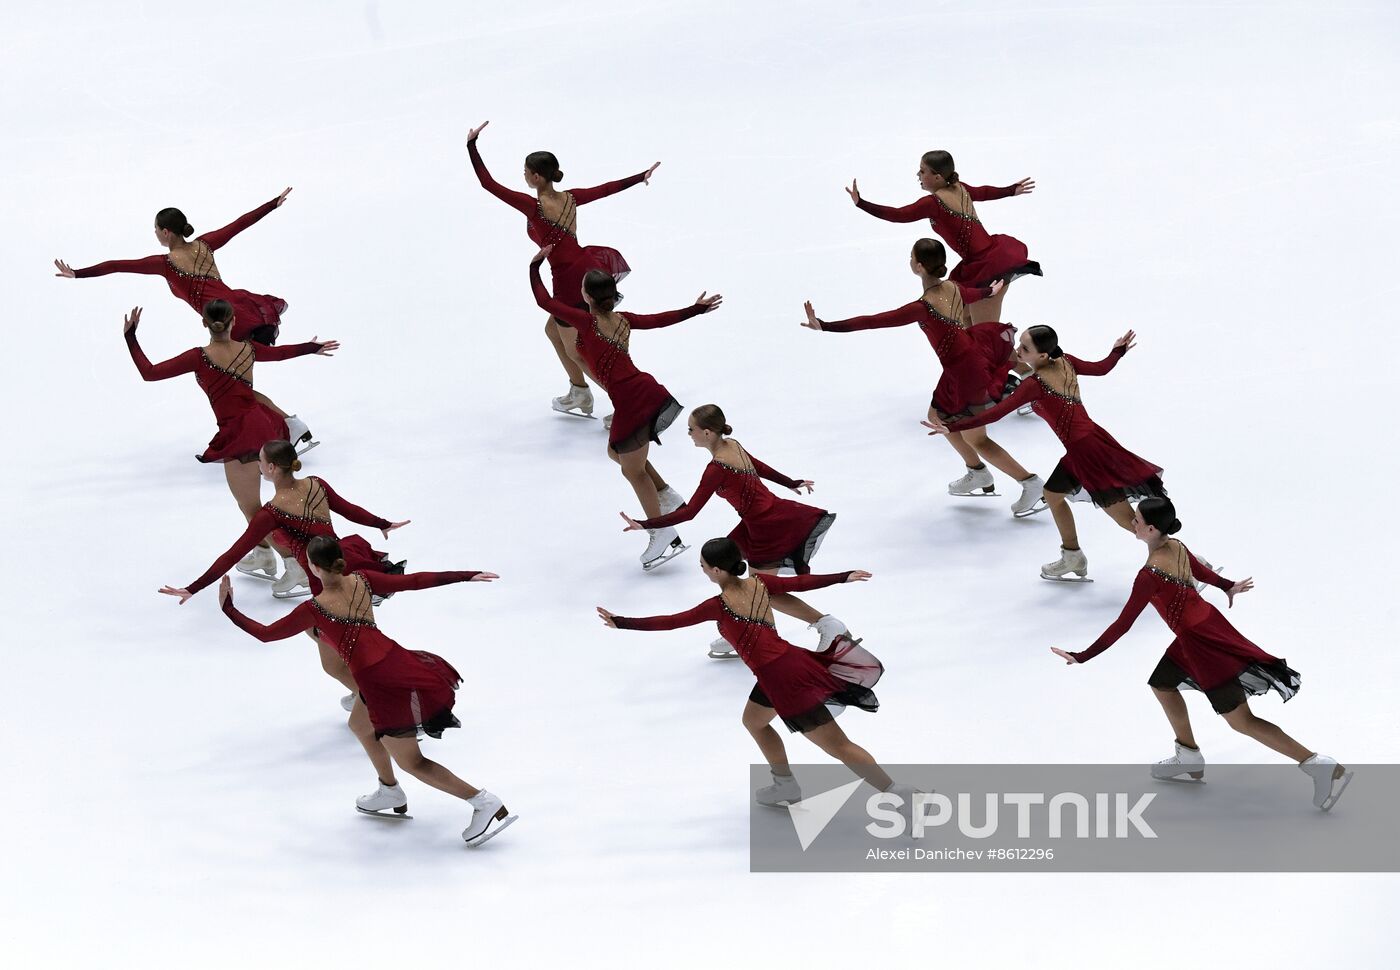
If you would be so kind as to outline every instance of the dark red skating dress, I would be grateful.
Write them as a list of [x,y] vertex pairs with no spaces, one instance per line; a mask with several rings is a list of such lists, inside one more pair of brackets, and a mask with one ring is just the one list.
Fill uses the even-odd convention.
[[565,204],[558,223],[547,219],[537,198],[525,193],[508,189],[496,182],[486,168],[474,141],[467,143],[471,162],[483,188],[526,216],[528,237],[541,247],[552,244],[554,248],[547,258],[552,272],[554,298],[574,307],[582,307],[581,284],[587,271],[598,269],[620,281],[631,271],[622,255],[616,249],[600,246],[580,247],[576,234],[576,208],[639,184],[644,181],[645,173],[593,187],[564,190]]
[[963,324],[963,306],[990,297],[990,289],[944,281],[940,286],[927,292],[923,299],[883,313],[835,321],[821,321],[822,330],[840,333],[895,327],[915,323],[922,330],[942,365],[942,372],[932,396],[931,405],[945,422],[970,416],[989,407],[1001,397],[1011,365],[1015,327],[997,322],[989,322],[968,326]]
[[638,618],[613,617],[617,628],[640,630],[671,630],[708,621],[717,622],[721,637],[731,643],[758,681],[749,699],[775,710],[791,731],[806,731],[833,720],[830,708],[853,706],[872,712],[878,710],[878,700],[872,690],[884,672],[879,660],[848,637],[840,636],[823,652],[808,651],[788,643],[776,633],[768,593],[804,592],[846,582],[848,573],[783,577],[758,573],[739,585],[737,592],[745,601],[728,604],[720,594],[687,611],[675,615]]
[[443,730],[461,726],[452,711],[461,676],[448,661],[430,652],[408,650],[378,630],[370,597],[470,581],[477,571],[449,571],[393,575],[365,572],[345,576],[351,587],[349,607],[344,613],[334,612],[312,598],[272,625],[262,625],[234,608],[232,595],[224,602],[223,611],[237,626],[264,642],[286,639],[308,630],[322,642],[332,646],[348,666],[377,736],[414,737],[421,733],[440,739]]
[[[1044,485],[1048,492],[1075,493],[1082,485],[1096,506],[1105,507],[1122,501],[1167,495],[1160,478],[1162,469],[1127,450],[1089,417],[1080,399],[1052,389],[1037,372],[1021,382],[1014,392],[992,407],[969,419],[960,420],[949,425],[950,430],[959,431],[992,423],[1025,404],[1032,404],[1034,411],[1049,424],[1066,449],[1066,453]],[[1062,358],[1077,376],[1103,376],[1113,369],[1126,351],[1116,347],[1105,360],[1093,362],[1084,361],[1067,354]]]
[[1206,693],[1218,713],[1227,713],[1244,700],[1244,694],[1259,695],[1274,689],[1287,702],[1300,688],[1302,678],[1281,659],[1273,656],[1242,636],[1215,607],[1199,596],[1193,578],[1226,591],[1234,584],[1205,567],[1180,541],[1169,539],[1179,563],[1171,572],[1148,564],[1138,572],[1129,601],[1118,618],[1089,648],[1071,655],[1082,664],[1103,652],[1125,634],[1150,602],[1175,636],[1148,683],[1165,690],[1183,686]]
[[1008,282],[1025,275],[1043,276],[1039,263],[1029,259],[1027,247],[1020,240],[1008,235],[987,233],[976,213],[973,202],[1007,198],[1015,195],[1015,186],[1001,187],[969,186],[959,183],[953,187],[958,195],[952,206],[935,193],[904,207],[883,206],[861,199],[857,207],[884,220],[899,223],[911,223],[927,217],[935,233],[961,258],[949,275],[951,281],[982,287],[999,278]]
[[191,594],[197,593],[225,574],[266,537],[276,531],[281,544],[290,547],[297,561],[305,572],[313,595],[321,593],[321,583],[310,569],[305,548],[314,537],[322,536],[338,540],[348,573],[363,571],[381,573],[402,572],[402,564],[391,564],[386,554],[372,549],[363,537],[354,534],[341,540],[335,532],[329,513],[334,512],[355,523],[381,529],[386,528],[391,522],[343,499],[321,478],[307,477],[308,488],[297,513],[290,512],[268,502],[255,513],[244,533],[199,578],[185,587]]
[[537,262],[530,265],[530,281],[537,303],[560,323],[576,330],[578,350],[591,375],[607,393],[614,409],[608,445],[617,453],[633,452],[649,441],[659,442],[659,436],[674,420],[680,411],[680,404],[651,375],[639,370],[629,356],[629,337],[632,330],[655,329],[675,324],[705,312],[705,306],[696,304],[684,309],[654,314],[629,314],[619,317],[620,329],[613,339],[600,331],[597,319],[588,310],[580,310],[550,297],[543,284]]
[[288,303],[279,297],[230,288],[221,278],[212,253],[242,231],[258,221],[278,207],[275,198],[223,228],[195,237],[194,272],[186,273],[177,268],[169,255],[153,255],[141,259],[108,261],[74,271],[75,278],[88,278],[119,272],[163,276],[172,293],[202,315],[205,304],[218,298],[229,302],[234,309],[235,319],[231,335],[234,340],[253,340],[266,344],[275,344],[282,314],[287,310]]
[[715,493],[728,501],[739,514],[741,522],[729,535],[749,562],[758,568],[787,567],[800,574],[810,573],[809,563],[836,517],[834,513],[776,496],[761,483],[761,478],[795,490],[800,482],[785,476],[748,454],[739,445],[740,467],[714,459],[707,466],[692,498],[672,513],[639,521],[647,529],[665,528],[693,519]]
[[256,461],[261,447],[269,441],[290,439],[286,421],[256,399],[253,393],[253,364],[258,361],[279,361],[317,353],[323,344],[310,342],[278,347],[244,341],[237,356],[227,369],[219,367],[208,356],[204,348],[194,348],[174,358],[155,364],[151,363],[137,341],[135,326],[125,333],[126,344],[144,381],[161,381],[192,372],[200,388],[205,392],[218,423],[218,431],[203,454],[195,457],[201,462]]

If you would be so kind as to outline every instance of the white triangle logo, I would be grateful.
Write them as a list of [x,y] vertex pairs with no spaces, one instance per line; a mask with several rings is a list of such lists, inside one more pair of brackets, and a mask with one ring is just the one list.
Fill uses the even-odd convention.
[[795,805],[789,805],[788,810],[802,849],[804,853],[831,821],[862,783],[860,778],[840,787],[804,799]]

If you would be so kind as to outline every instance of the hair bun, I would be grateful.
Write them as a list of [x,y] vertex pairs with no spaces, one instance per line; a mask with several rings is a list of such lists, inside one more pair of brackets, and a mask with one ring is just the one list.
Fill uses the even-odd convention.
[[726,423],[723,427],[723,435],[731,435],[733,430],[731,426]]
[[561,170],[556,169],[553,174],[551,178],[552,182],[560,182],[563,178],[563,174]]
[[193,228],[187,223],[183,226],[182,235],[186,237],[190,236],[193,232]]
[[1180,531],[1183,526],[1178,518],[1174,518],[1166,531],[1168,535],[1172,535]]
[[742,577],[747,570],[747,563],[743,560],[739,560],[731,570],[732,574],[738,577]]
[[291,465],[291,469],[293,472],[301,470],[302,466],[302,462],[298,459],[294,459]]
[[1063,351],[1058,345],[1047,354],[1052,359],[1060,359],[1063,355]]

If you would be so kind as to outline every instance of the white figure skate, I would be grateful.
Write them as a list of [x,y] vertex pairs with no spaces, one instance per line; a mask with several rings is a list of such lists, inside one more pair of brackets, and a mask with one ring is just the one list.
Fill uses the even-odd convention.
[[755,793],[755,800],[757,804],[765,807],[782,808],[800,802],[802,798],[802,792],[793,775],[780,775],[772,772],[773,784],[758,789]]
[[285,420],[288,428],[289,440],[294,446],[298,456],[304,455],[310,450],[318,446],[320,442],[314,439],[306,423],[295,414],[287,416]]
[[610,431],[614,416],[614,413],[610,413],[604,416],[603,421],[604,429]]
[[1320,754],[1315,754],[1298,765],[1300,769],[1312,778],[1314,785],[1314,804],[1323,811],[1328,811],[1335,805],[1355,774],[1338,763],[1334,758]]
[[948,490],[951,495],[963,497],[994,497],[998,495],[995,489],[995,482],[990,470],[985,467],[978,469],[968,468],[964,476],[948,484]]
[[477,847],[493,838],[516,820],[518,816],[508,814],[501,800],[493,794],[482,789],[477,795],[468,800],[473,809],[473,815],[470,823],[461,835],[468,846]]
[[1012,504],[1012,515],[1019,518],[1036,514],[1048,508],[1043,498],[1044,482],[1038,475],[1033,475],[1020,483],[1022,490],[1020,497]]
[[1068,550],[1063,548],[1060,559],[1052,563],[1041,565],[1041,578],[1052,581],[1077,583],[1094,581],[1088,577],[1087,558],[1082,550]]
[[1205,771],[1205,760],[1200,750],[1188,748],[1179,742],[1174,742],[1176,752],[1173,756],[1159,761],[1152,765],[1151,774],[1153,778],[1161,780],[1173,779],[1185,774],[1194,780],[1203,780]]
[[345,712],[352,712],[358,695],[354,693],[350,693],[341,698],[340,705]]
[[643,570],[652,571],[684,552],[689,547],[682,542],[674,528],[668,527],[661,529],[647,530],[649,537],[648,545],[640,557]]
[[257,546],[236,564],[236,568],[240,573],[256,578],[274,582],[277,577],[277,557],[272,548],[265,546]]
[[551,404],[554,411],[568,415],[591,419],[595,418],[592,413],[594,405],[591,389],[586,386],[580,387],[571,384],[567,394],[552,399]]
[[373,794],[356,797],[356,807],[359,812],[377,817],[398,820],[408,820],[413,817],[407,814],[407,801],[405,793],[399,785],[386,786],[381,783]]
[[660,504],[661,514],[665,515],[675,511],[681,507],[684,503],[684,498],[669,485],[658,491],[658,499]]
[[721,636],[710,643],[707,656],[712,659],[737,659],[739,655],[733,646],[729,641]]
[[283,557],[284,570],[282,575],[273,585],[272,590],[275,598],[296,598],[311,595],[308,576],[294,557]]
[[836,638],[843,635],[849,637],[849,631],[845,624],[833,615],[828,614],[822,616],[814,623],[809,625],[809,629],[815,628],[819,634],[818,653],[829,648]]

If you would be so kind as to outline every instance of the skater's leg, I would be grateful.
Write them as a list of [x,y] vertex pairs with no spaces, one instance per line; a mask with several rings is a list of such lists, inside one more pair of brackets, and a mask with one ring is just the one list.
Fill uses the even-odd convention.
[[361,744],[375,769],[380,783],[387,787],[395,787],[397,782],[390,757],[383,744],[375,736],[374,729],[363,701],[357,698],[348,720],[348,725]]
[[285,420],[289,415],[264,394],[255,390],[253,395],[257,401],[267,407],[279,416]]
[[1134,510],[1132,504],[1125,499],[1108,506],[1103,509],[1119,526],[1130,532],[1135,532],[1133,524]]
[[1060,534],[1062,548],[1069,550],[1078,550],[1079,546],[1074,517],[1065,493],[1054,492],[1047,489],[1043,494],[1044,499],[1050,510],[1055,524]]
[[1024,482],[1034,474],[1028,471],[997,443],[988,437],[985,426],[958,433],[965,443],[973,450],[980,460],[990,464],[1018,482]]
[[[984,467],[983,459],[967,440],[963,432],[952,432],[944,436],[948,442],[959,455],[966,467],[976,469]],[[931,420],[936,419],[936,414],[930,408]]]
[[648,461],[645,466],[645,470],[653,485],[658,493],[668,487],[666,481],[661,477],[652,464]]
[[1222,715],[1231,728],[1300,763],[1311,757],[1314,753],[1303,746],[1284,732],[1276,725],[1253,714],[1246,701],[1242,701],[1236,708]]
[[[235,461],[223,462],[227,484],[236,502],[246,521],[250,521],[262,506],[260,491],[261,478],[257,461],[245,463]],[[261,544],[268,545],[265,537]]]
[[415,778],[437,789],[465,800],[475,796],[481,792],[443,766],[425,757],[422,753],[416,738],[401,738],[386,736],[380,740],[398,766]]
[[[796,596],[789,593],[770,594],[770,604],[773,610],[784,614],[809,624],[816,623],[824,615]],[[752,571],[757,574],[777,575],[778,567],[754,567]]]
[[632,487],[647,519],[659,516],[661,512],[657,486],[648,472],[648,458],[649,444],[644,444],[641,448],[620,454],[608,447],[608,455],[620,465],[623,476]]
[[840,761],[880,791],[888,790],[893,783],[891,778],[866,750],[848,738],[835,720],[804,732],[805,736],[830,756]]
[[1175,740],[1188,747],[1195,749],[1199,748],[1193,734],[1186,703],[1179,690],[1164,690],[1153,687],[1152,691],[1163,710],[1175,734]]
[[353,693],[357,693],[358,689],[346,663],[335,650],[308,631],[308,635],[316,642],[321,664],[325,673],[341,684]]
[[549,340],[569,378],[570,383],[578,388],[587,386],[584,371],[576,357],[576,335],[571,328],[562,328],[552,315],[546,319],[545,329],[546,335]]
[[742,722],[755,741],[765,759],[770,765],[775,775],[791,775],[791,770],[781,735],[772,727],[771,722],[775,716],[775,710],[750,700],[746,703],[742,716]]
[[965,310],[972,325],[988,322],[998,322],[1002,320],[1001,314],[1003,302],[1011,284],[1007,282],[998,293],[990,297],[965,306]]

